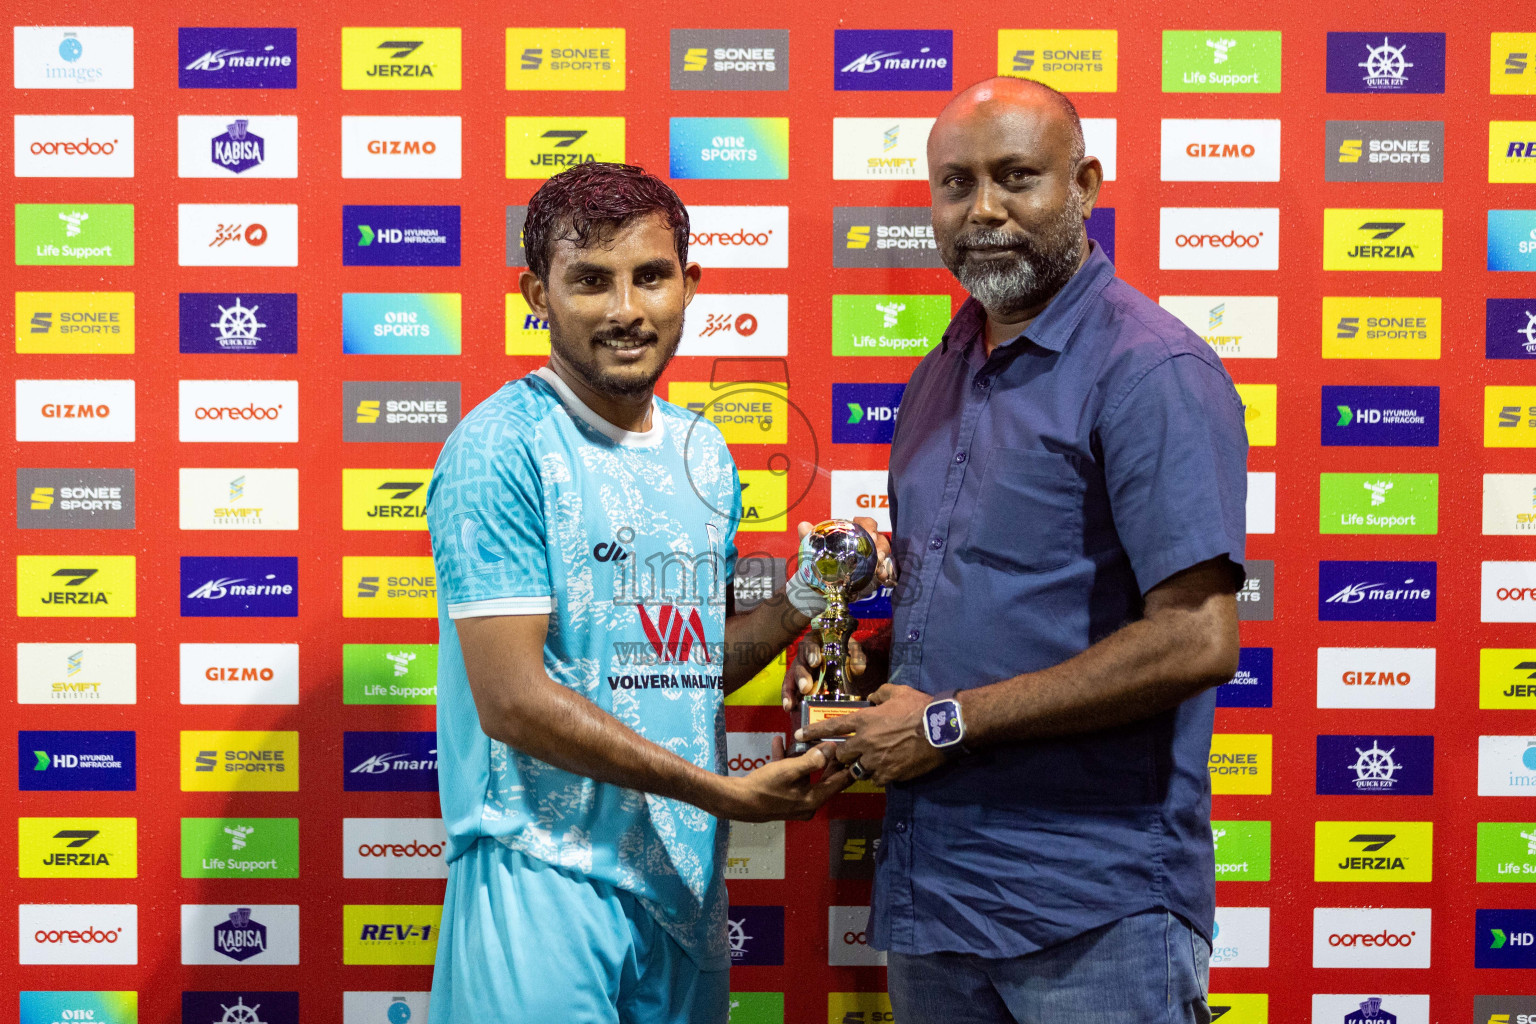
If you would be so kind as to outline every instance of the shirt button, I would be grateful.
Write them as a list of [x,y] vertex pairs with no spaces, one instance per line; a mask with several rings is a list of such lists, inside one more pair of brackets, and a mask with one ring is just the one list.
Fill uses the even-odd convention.
[[916,629],[910,629],[907,634],[907,639],[910,641],[916,641],[920,639],[920,631]]
[[900,833],[905,833],[907,830],[907,824],[903,821],[898,821],[896,825],[896,831]]
[[991,379],[987,376],[981,376],[976,378],[975,383],[976,387],[984,390],[990,387]]
[[966,452],[960,450],[954,457],[954,462],[958,464],[963,464],[967,458]]
[[936,550],[942,548],[943,544],[943,539],[935,537],[930,542],[930,548]]

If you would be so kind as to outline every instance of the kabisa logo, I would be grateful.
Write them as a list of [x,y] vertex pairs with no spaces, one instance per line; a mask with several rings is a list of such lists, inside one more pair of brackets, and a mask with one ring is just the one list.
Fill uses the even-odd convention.
[[133,204],[40,204],[18,203],[14,206],[15,226],[15,263],[20,266],[132,266],[135,258],[135,220]]
[[1485,304],[1485,357],[1489,359],[1536,359],[1536,298],[1522,299],[1488,298]]
[[460,90],[462,78],[462,33],[459,27],[342,27],[342,89],[350,90]]
[[435,618],[437,586],[434,564],[431,556],[379,557],[343,556],[343,616],[350,618]]
[[1280,181],[1280,120],[1202,119],[1165,119],[1161,123],[1161,181]]
[[230,791],[257,791],[296,792],[299,787],[298,733],[291,731],[266,732],[256,731],[184,731],[180,733],[181,792]]
[[785,30],[715,30],[671,29],[670,34],[670,86],[672,90],[740,90],[785,91],[788,87],[789,32]]
[[438,788],[438,750],[436,732],[366,732],[346,731],[343,738],[344,787],[345,791],[436,792]]
[[298,610],[298,559],[294,557],[183,556],[180,560],[181,601],[181,617],[296,617]]
[[251,908],[239,908],[229,913],[229,920],[215,925],[213,933],[213,943],[215,951],[237,962],[242,962],[267,951],[267,928],[251,918]]
[[1512,271],[1529,272],[1536,271],[1536,210],[1489,210],[1487,216],[1487,269],[1491,271]]
[[1317,821],[1315,825],[1314,861],[1314,879],[1320,882],[1431,882],[1433,875],[1433,823],[1408,821]]
[[1281,92],[1281,33],[1277,31],[1208,31],[1164,30],[1162,52],[1162,90],[1166,92],[1276,93]]
[[249,130],[249,119],[237,118],[228,124],[225,131],[212,139],[210,158],[213,163],[236,174],[240,174],[262,164],[265,159],[265,139]]
[[19,876],[24,878],[137,878],[137,820],[132,818],[41,818],[22,817],[18,819]]
[[16,559],[17,579],[17,616],[22,617],[134,617],[136,613],[136,556],[42,556],[18,555]]
[[1114,92],[1117,88],[1118,54],[1118,33],[1114,30],[1003,30],[998,31],[997,75],[1025,76],[1064,92]]
[[952,89],[953,33],[949,30],[883,30],[837,29],[834,36],[834,89],[839,90],[923,90],[948,91]]
[[1536,387],[1520,386],[1489,385],[1484,388],[1484,447],[1536,447]]
[[754,180],[787,179],[788,172],[789,118],[780,117],[672,117],[669,131],[670,177],[674,179],[721,179]]
[[1444,123],[1439,121],[1331,121],[1326,122],[1325,145],[1325,180],[1345,182],[1442,182],[1444,170]]
[[1313,912],[1313,968],[1429,968],[1431,960],[1431,913],[1430,909],[1369,907],[1363,908],[1338,908],[1316,907]]
[[84,441],[129,442],[135,439],[135,385],[133,380],[33,380],[17,379],[14,383],[17,441]]
[[508,116],[505,121],[505,176],[509,179],[538,179],[547,178],[576,165],[594,162],[625,162],[625,119],[621,117],[566,117]]
[[[349,965],[367,964],[380,965],[432,965],[435,958],[442,907],[437,904],[425,905],[344,905],[343,910],[344,946],[343,963]],[[391,1012],[391,1022],[408,1020],[409,1013]]]
[[1440,357],[1442,329],[1441,299],[1437,297],[1413,298],[1391,297],[1342,297],[1326,296],[1322,305],[1322,352],[1324,358],[1395,359],[1436,359]]
[[184,354],[211,354],[234,353],[258,354],[297,353],[298,302],[296,293],[179,293],[179,324],[180,352]]
[[135,524],[135,502],[134,473],[133,469],[106,469],[50,470],[17,468],[17,488],[16,522],[18,529],[133,529]]
[[459,179],[462,175],[462,118],[455,116],[342,116],[341,166],[343,179]]
[[458,293],[370,293],[344,293],[342,297],[342,325],[343,351],[348,354],[419,355],[458,355],[461,350],[462,322],[462,296]]
[[788,267],[788,208],[784,206],[695,206],[690,209],[689,257],[707,268],[773,269]]
[[1438,209],[1386,209],[1328,208],[1324,211],[1323,270],[1438,271],[1442,269],[1443,249],[1443,211]]
[[178,29],[179,81],[179,88],[295,89],[298,85],[297,28],[215,28],[183,27]]
[[1217,707],[1271,707],[1273,703],[1273,649],[1266,647],[1241,647],[1238,668],[1232,679],[1217,688]]
[[893,267],[940,268],[942,264],[934,237],[930,211],[925,207],[835,207],[833,222],[833,263],[835,267]]
[[1433,795],[1434,736],[1416,736],[1359,735],[1355,736],[1321,735],[1317,737],[1316,788],[1318,795]]
[[134,791],[136,787],[136,734],[131,731],[28,731],[18,731],[18,788],[23,791]]
[[[19,928],[18,962],[22,964],[89,965],[105,964],[133,965],[138,963],[138,907],[133,904],[54,904],[20,904],[18,908]],[[50,1019],[44,1024],[58,1024]]]
[[785,908],[781,906],[745,906],[731,905],[727,913],[728,939],[732,966],[782,965],[784,961],[784,922]]
[[460,206],[373,206],[345,205],[343,209],[343,264],[347,266],[435,266],[456,267],[460,265]]
[[1439,442],[1439,388],[1434,386],[1323,386],[1322,391],[1322,414],[1321,437],[1323,446],[1437,446]]
[[343,440],[349,442],[443,442],[460,419],[460,382],[416,381],[410,382],[348,381],[343,383]]
[[1160,209],[1159,260],[1161,269],[1188,270],[1212,269],[1227,270],[1276,270],[1279,266],[1279,208],[1164,208]]
[[298,265],[298,209],[296,204],[178,204],[178,266],[269,266],[294,267]]
[[13,61],[14,87],[18,89],[132,89],[134,84],[133,27],[50,27],[16,26],[14,30]]
[[16,115],[14,119],[15,139],[14,173],[18,177],[106,177],[129,178],[134,175],[134,118],[130,115]]
[[222,116],[178,115],[177,175],[182,178],[295,178],[298,170],[298,119],[294,116],[250,116],[230,114]]
[[1348,995],[1314,994],[1312,998],[1312,1020],[1334,1022],[1341,1021],[1345,1024],[1418,1024],[1427,1024],[1431,1019],[1429,1012],[1429,997],[1425,995]]
[[1476,968],[1506,968],[1525,969],[1536,968],[1536,911],[1523,909],[1477,909],[1476,914],[1476,929],[1477,942],[1474,964]]
[[1436,562],[1416,561],[1321,561],[1319,567],[1318,617],[1322,621],[1436,621]]
[[135,300],[132,292],[17,292],[15,296],[16,353],[24,354],[133,354],[135,339]]
[[183,991],[181,998],[181,1021],[185,1024],[223,1024],[227,1022],[241,1022],[245,1024],[299,1024],[299,992],[263,991]]
[[892,439],[898,409],[905,384],[853,383],[832,383],[832,418],[834,443],[890,444]]
[[342,469],[343,530],[426,530],[426,498],[432,470],[428,469]]
[[1328,32],[1327,37],[1327,62],[1326,91],[1330,93],[1443,93],[1445,89],[1446,41],[1445,33],[1424,33]]
[[1492,32],[1490,42],[1489,84],[1491,95],[1536,95],[1536,33]]
[[1163,295],[1157,300],[1161,305],[1197,334],[1223,358],[1276,358],[1278,350],[1278,298],[1274,296],[1211,296]]
[[626,31],[622,28],[507,28],[505,32],[505,89],[510,90],[593,90],[620,91],[625,88],[626,64]]
[[185,965],[218,965],[233,966],[292,965],[299,963],[299,907],[295,905],[253,905],[248,906],[181,904],[181,962]]

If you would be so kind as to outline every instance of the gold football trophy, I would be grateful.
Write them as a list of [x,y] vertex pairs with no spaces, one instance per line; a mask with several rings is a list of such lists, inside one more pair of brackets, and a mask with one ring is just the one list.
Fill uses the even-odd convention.
[[[821,675],[812,693],[801,700],[801,727],[868,707],[870,702],[854,698],[849,694],[847,673],[848,643],[858,623],[849,613],[847,604],[858,596],[874,577],[878,552],[873,537],[853,521],[833,519],[819,523],[802,540],[799,551],[797,573],[801,581],[824,595],[828,606],[809,623],[821,647]],[[810,745],[797,742],[794,753],[804,753]]]

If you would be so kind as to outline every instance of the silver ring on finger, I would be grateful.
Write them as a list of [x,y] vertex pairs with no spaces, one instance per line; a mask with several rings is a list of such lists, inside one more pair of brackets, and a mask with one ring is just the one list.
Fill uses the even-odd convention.
[[857,759],[849,763],[848,768],[851,776],[858,781],[862,781],[871,774],[867,768],[863,766],[860,760]]

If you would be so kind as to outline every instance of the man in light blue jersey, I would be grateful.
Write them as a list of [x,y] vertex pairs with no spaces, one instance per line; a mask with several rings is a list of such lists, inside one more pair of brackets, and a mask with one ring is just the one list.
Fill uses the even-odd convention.
[[652,390],[676,349],[701,270],[687,260],[688,214],[668,185],[632,166],[588,163],[551,178],[530,201],[524,233],[529,265],[519,284],[531,310],[550,324],[550,364],[502,388],[467,415],[443,448],[429,489],[428,516],[438,580],[441,633],[438,714],[440,795],[450,843],[450,866],[431,1001],[432,1018],[448,1022],[725,1024],[728,992],[724,830],[716,820],[805,819],[850,781],[844,770],[814,778],[830,760],[823,751],[771,763],[741,778],[724,776],[724,691],[761,671],[818,610],[809,595],[780,593],[747,615],[727,617],[741,500],[736,469],[715,425],[655,397]]

